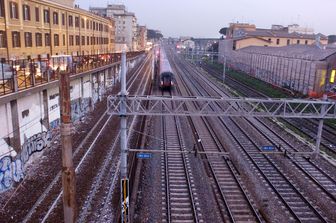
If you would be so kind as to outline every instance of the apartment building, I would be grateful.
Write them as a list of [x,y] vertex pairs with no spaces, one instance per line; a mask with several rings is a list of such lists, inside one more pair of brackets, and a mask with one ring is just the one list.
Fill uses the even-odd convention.
[[34,58],[41,56],[42,58],[53,55],[84,55],[106,53],[115,51],[115,24],[113,19],[107,19],[81,9],[74,5],[74,0],[0,0],[0,57],[10,59],[21,59],[29,57]]
[[90,7],[90,11],[96,14],[101,16],[105,16],[109,18],[113,18],[115,21],[115,29],[116,51],[118,52],[124,49],[130,51],[134,51],[138,50],[137,47],[137,19],[134,13],[127,11],[125,5],[110,4],[105,7]]
[[146,26],[139,26],[138,24],[137,29],[137,37],[136,35],[137,41],[137,50],[146,50],[147,44],[147,30]]

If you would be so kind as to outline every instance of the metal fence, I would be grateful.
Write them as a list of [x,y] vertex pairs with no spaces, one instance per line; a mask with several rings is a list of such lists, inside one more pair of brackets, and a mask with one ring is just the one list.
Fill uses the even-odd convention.
[[[26,89],[52,81],[57,80],[60,71],[67,71],[72,75],[88,71],[107,65],[121,61],[121,53],[113,53],[109,54],[102,54],[78,56],[66,56],[68,55],[53,56],[49,58],[41,58],[17,60],[11,60],[1,59],[0,64],[0,95],[3,95]],[[142,50],[138,52],[128,52],[126,57],[134,57],[144,52]]]
[[226,63],[228,67],[234,70],[238,70],[269,83],[295,92],[299,92],[303,94],[312,94],[319,93],[322,89],[320,87],[319,82],[321,82],[321,78],[316,69],[316,62],[312,60],[304,58],[292,58],[276,55],[260,54],[244,53],[240,52],[238,53],[234,52],[231,56],[226,58]]

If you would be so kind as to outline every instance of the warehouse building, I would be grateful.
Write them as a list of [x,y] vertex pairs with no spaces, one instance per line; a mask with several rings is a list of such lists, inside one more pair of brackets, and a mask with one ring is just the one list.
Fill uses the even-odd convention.
[[89,12],[81,9],[74,4],[74,0],[28,0],[24,1],[18,0],[0,0],[0,57],[8,59],[23,59],[28,57],[35,58],[39,55],[43,58],[49,55],[83,55],[107,53],[113,52],[115,47],[115,25],[113,19],[107,19]]
[[271,29],[256,28],[255,24],[237,23],[231,23],[227,30],[226,36],[226,40],[230,40],[232,43],[232,49],[237,50],[245,47],[252,46],[280,47],[290,45],[310,45],[314,44],[318,41],[325,45],[328,43],[328,37],[322,34],[314,34],[314,30],[310,28],[301,27],[296,24],[290,25],[286,27],[279,25],[273,25]]
[[318,45],[292,45],[281,47],[268,47],[252,46],[243,48],[239,50],[232,50],[231,45],[226,41],[220,41],[219,48],[219,59],[222,64],[225,58],[228,66],[234,69],[243,71],[248,74],[271,84],[288,89],[294,92],[298,92],[313,97],[320,97],[324,92],[335,93],[336,89],[335,81],[336,69],[336,48],[329,47]]

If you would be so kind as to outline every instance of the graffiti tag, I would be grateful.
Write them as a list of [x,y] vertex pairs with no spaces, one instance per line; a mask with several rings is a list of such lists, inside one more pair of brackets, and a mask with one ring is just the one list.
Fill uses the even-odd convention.
[[36,134],[31,137],[25,142],[21,148],[21,153],[17,155],[14,159],[10,156],[6,156],[0,159],[0,193],[9,189],[13,186],[14,182],[20,182],[24,177],[24,166],[28,161],[32,154],[43,151],[45,148],[49,148],[51,145],[51,133],[49,130],[48,132],[44,132]]

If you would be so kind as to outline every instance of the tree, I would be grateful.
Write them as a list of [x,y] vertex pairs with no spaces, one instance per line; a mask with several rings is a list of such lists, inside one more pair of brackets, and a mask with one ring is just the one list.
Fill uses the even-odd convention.
[[147,32],[147,38],[150,39],[159,39],[163,37],[163,36],[159,31],[155,30],[148,29]]
[[328,43],[331,44],[336,43],[336,35],[329,35],[328,38]]
[[222,28],[221,28],[219,32],[221,34],[224,36],[225,36],[228,28],[226,27]]

